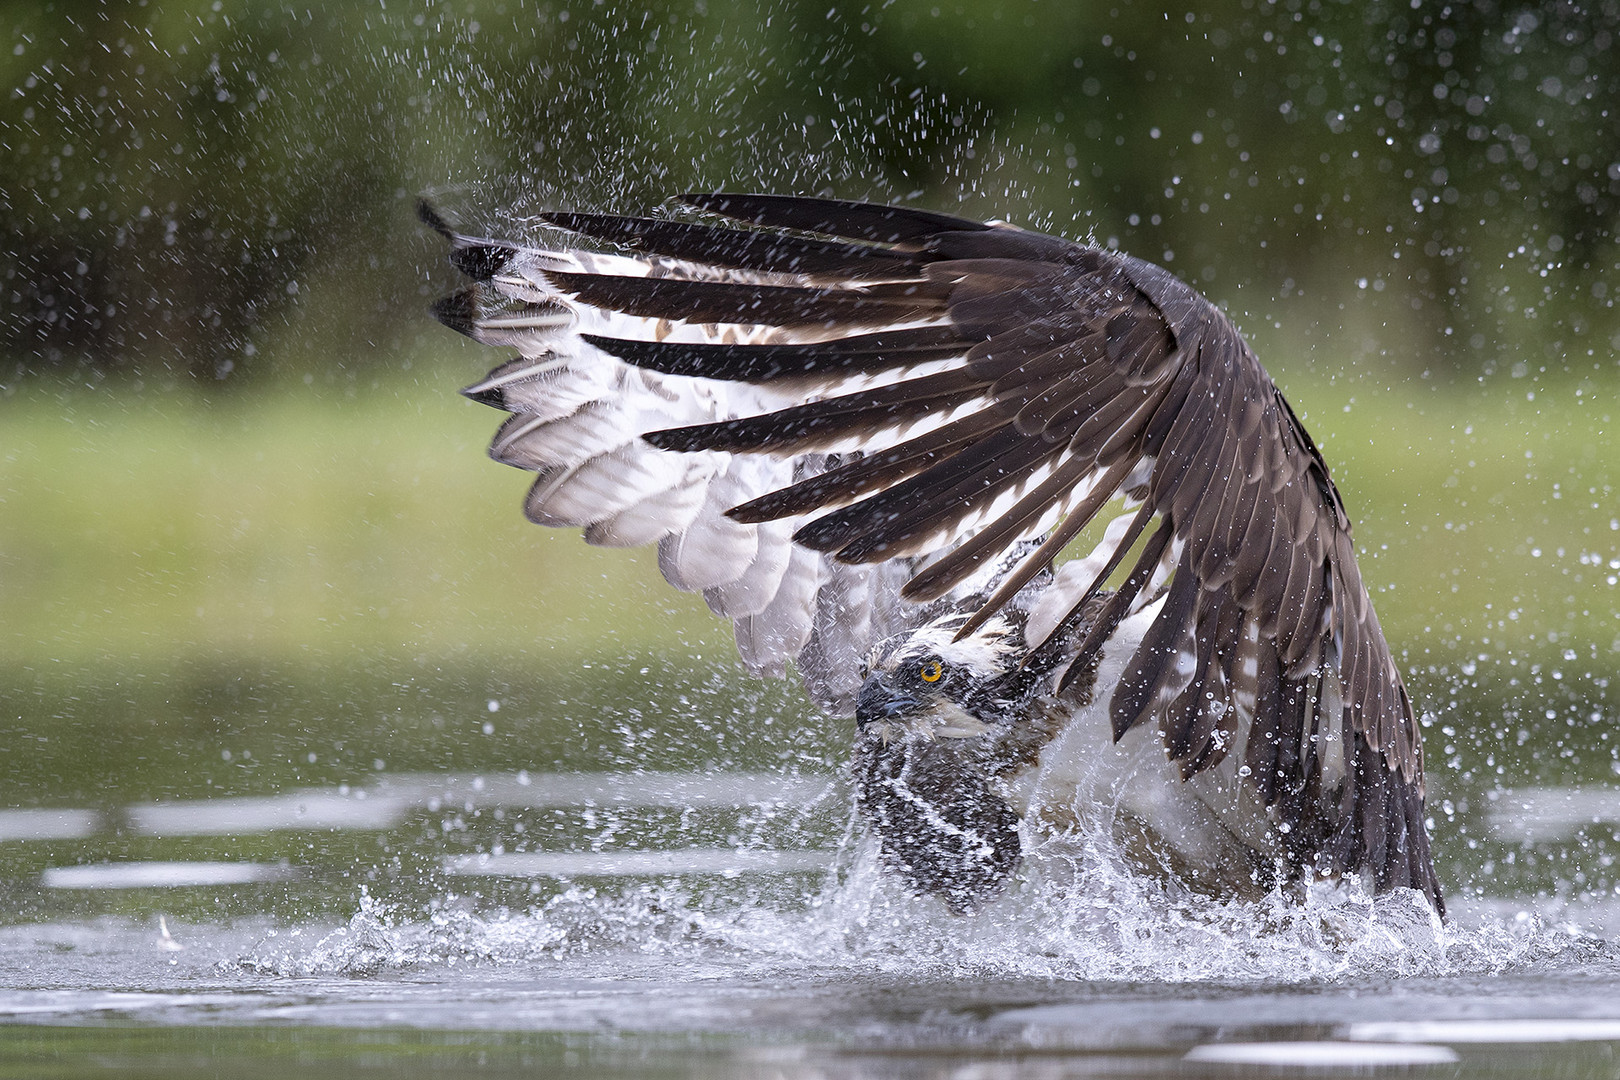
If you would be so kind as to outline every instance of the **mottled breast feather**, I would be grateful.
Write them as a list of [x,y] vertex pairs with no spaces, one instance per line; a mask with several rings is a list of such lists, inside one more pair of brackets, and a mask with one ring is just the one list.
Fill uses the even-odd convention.
[[[527,508],[537,522],[582,526],[592,543],[657,543],[665,576],[735,622],[740,653],[755,670],[779,674],[794,660],[815,700],[832,711],[849,713],[862,658],[873,643],[976,595],[982,598],[967,635],[1039,576],[1112,499],[1123,498],[1127,516],[1074,610],[1105,594],[1080,634],[1078,673],[1125,617],[1153,602],[1163,605],[1108,702],[1116,737],[1140,724],[1157,725],[1169,756],[1189,778],[1237,752],[1264,802],[1284,823],[1293,860],[1323,873],[1368,872],[1380,889],[1412,886],[1442,905],[1425,833],[1421,744],[1413,710],[1356,565],[1348,517],[1319,451],[1237,330],[1208,300],[1161,268],[1121,254],[1015,228],[904,208],[777,195],[681,195],[670,219],[555,212],[535,245],[460,236],[425,208],[472,284],[436,309],[449,326],[521,354],[467,392],[511,413],[491,453],[539,475]],[[1234,746],[1238,712],[1253,718],[1245,745]]]

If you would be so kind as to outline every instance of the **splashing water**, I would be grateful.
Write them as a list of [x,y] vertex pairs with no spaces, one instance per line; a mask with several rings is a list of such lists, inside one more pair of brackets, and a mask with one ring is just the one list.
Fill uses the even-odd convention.
[[1570,929],[1547,926],[1538,918],[1439,921],[1420,894],[1406,889],[1373,898],[1355,883],[1312,888],[1302,900],[1275,892],[1259,900],[1213,900],[1142,877],[1095,848],[1078,857],[1039,860],[999,899],[971,916],[951,915],[937,899],[915,897],[881,868],[873,847],[856,849],[818,892],[795,903],[752,898],[720,900],[672,882],[609,888],[575,884],[529,910],[478,911],[436,901],[420,919],[363,890],[350,922],[303,951],[260,947],[239,961],[248,970],[284,976],[359,976],[470,965],[527,965],[588,960],[593,971],[620,975],[652,961],[662,974],[684,978],[901,975],[924,979],[1044,979],[1070,981],[1323,983],[1347,979],[1431,977],[1490,974],[1543,961],[1576,959],[1600,946]]

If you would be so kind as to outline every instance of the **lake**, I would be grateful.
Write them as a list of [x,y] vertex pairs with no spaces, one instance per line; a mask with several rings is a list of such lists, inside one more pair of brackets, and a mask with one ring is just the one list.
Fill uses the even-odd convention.
[[[1586,752],[1544,761],[1509,722],[1461,730],[1437,717],[1428,731],[1437,857],[1454,912],[1443,927],[1411,898],[1316,893],[1303,904],[1224,905],[1171,895],[1108,864],[1035,859],[1014,890],[977,915],[962,918],[891,887],[853,830],[838,726],[813,722],[789,688],[742,679],[728,660],[705,665],[652,653],[542,676],[437,668],[432,679],[385,679],[372,672],[185,671],[159,686],[13,670],[4,697],[23,706],[10,735],[13,796],[0,814],[0,853],[10,916],[0,928],[0,1075],[279,1076],[316,1069],[419,1075],[1046,1077],[1405,1071],[1450,1075],[1614,1076],[1620,1039],[1620,916],[1611,857],[1620,804],[1604,780],[1598,724]],[[1487,683],[1458,691],[1455,681],[1417,691],[1446,697],[1448,716],[1519,717],[1534,707],[1526,691]]]

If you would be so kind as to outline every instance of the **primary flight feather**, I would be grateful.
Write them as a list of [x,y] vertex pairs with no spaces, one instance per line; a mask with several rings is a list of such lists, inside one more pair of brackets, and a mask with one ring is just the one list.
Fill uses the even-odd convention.
[[[1425,830],[1421,743],[1414,713],[1356,565],[1347,514],[1316,446],[1236,329],[1209,301],[1161,268],[1126,255],[1020,229],[905,208],[786,196],[699,193],[678,198],[683,219],[552,212],[541,216],[551,247],[459,235],[424,205],[471,284],[434,309],[450,327],[518,354],[465,393],[510,414],[490,449],[497,460],[538,473],[524,509],[536,523],[582,527],[591,544],[657,544],[663,575],[733,621],[740,655],[753,671],[779,675],[793,662],[813,699],[833,715],[855,714],[857,796],[888,863],[919,889],[968,910],[999,889],[1029,842],[1103,830],[1139,864],[1221,894],[1357,873],[1376,889],[1414,887],[1442,906]],[[1058,554],[1110,505],[1120,511],[1091,555],[1055,568]]]

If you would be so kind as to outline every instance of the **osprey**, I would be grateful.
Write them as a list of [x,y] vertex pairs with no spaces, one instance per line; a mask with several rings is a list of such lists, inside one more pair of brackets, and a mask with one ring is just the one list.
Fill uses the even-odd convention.
[[[662,575],[732,621],[741,658],[754,673],[782,675],[791,660],[811,697],[832,716],[854,715],[857,801],[887,864],[917,890],[969,911],[1001,888],[1030,843],[1103,836],[1139,866],[1220,896],[1251,895],[1280,885],[1358,874],[1372,889],[1415,888],[1444,910],[1426,835],[1419,726],[1355,562],[1348,516],[1317,447],[1236,329],[1208,300],[1158,266],[1115,252],[997,223],[841,200],[738,194],[692,194],[665,218],[555,212],[540,215],[546,246],[461,235],[422,205],[471,284],[433,309],[447,326],[518,355],[463,392],[509,414],[490,447],[495,460],[537,473],[524,510],[537,524],[581,527],[592,545],[656,545]],[[1111,505],[1116,514],[1089,556],[1056,565],[1058,554]]]

